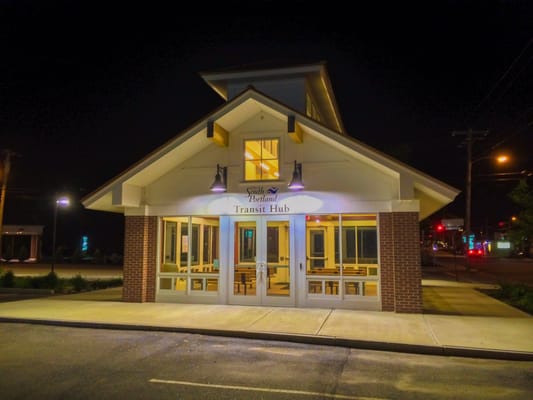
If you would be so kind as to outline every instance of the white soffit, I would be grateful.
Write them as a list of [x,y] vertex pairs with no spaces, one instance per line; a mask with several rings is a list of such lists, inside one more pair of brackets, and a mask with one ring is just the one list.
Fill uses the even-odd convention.
[[118,206],[112,204],[112,192],[113,191],[109,190],[99,197],[98,198],[99,192],[83,201],[83,205],[87,208],[96,210],[113,212],[124,213],[124,207]]
[[446,204],[455,198],[459,193],[459,191],[455,190],[448,192],[443,191],[442,188],[436,188],[434,184],[433,187],[427,185],[423,185],[418,182],[414,182],[414,188],[419,191],[426,194],[431,197],[440,202]]
[[368,164],[390,176],[399,177],[400,174],[405,174],[412,177],[415,187],[431,196],[443,201],[447,203],[453,200],[460,192],[460,191],[436,179],[373,148],[352,138],[340,134],[320,125],[313,121],[306,118],[305,122],[300,121],[302,128],[304,132],[313,136],[350,155],[354,158]]

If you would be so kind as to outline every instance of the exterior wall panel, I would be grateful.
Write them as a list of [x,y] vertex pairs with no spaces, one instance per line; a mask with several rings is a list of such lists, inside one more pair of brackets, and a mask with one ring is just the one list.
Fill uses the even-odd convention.
[[382,310],[409,313],[421,313],[423,309],[422,298],[420,250],[418,212],[402,212],[400,213],[379,213],[379,222],[380,259],[381,279]]
[[127,216],[125,219],[125,232],[124,255],[123,277],[124,281],[123,290],[123,301],[128,302],[155,302],[156,280],[156,259],[157,237],[157,217],[135,216]]
[[382,311],[395,311],[395,291],[394,250],[392,226],[393,220],[392,213],[380,213],[378,216],[378,226],[380,250],[380,269],[381,273],[380,277],[381,287],[380,293],[381,291]]
[[419,313],[423,312],[421,277],[420,241],[418,213],[410,212],[403,213],[393,213],[393,240],[395,248],[395,311],[407,313]]
[[[399,177],[387,173],[351,156],[317,137],[305,134],[303,143],[299,144],[292,142],[287,133],[287,123],[265,113],[259,113],[251,116],[238,127],[230,132],[229,146],[225,148],[213,144],[201,150],[175,168],[146,186],[145,191],[145,199],[152,211],[170,204],[184,215],[204,215],[212,213],[213,194],[208,190],[215,176],[217,160],[223,166],[228,166],[228,193],[235,193],[246,198],[246,191],[242,184],[244,178],[243,141],[247,139],[254,139],[278,137],[280,141],[280,182],[259,183],[257,184],[280,186],[279,197],[293,198],[295,194],[286,188],[292,176],[294,161],[301,162],[303,167],[303,177],[307,192],[321,202],[321,208],[305,210],[292,210],[296,213],[305,212],[378,212],[390,208],[390,200],[399,200]],[[233,210],[230,205],[229,211],[221,211],[222,214],[229,214]],[[165,215],[169,211],[161,211],[158,215]]]

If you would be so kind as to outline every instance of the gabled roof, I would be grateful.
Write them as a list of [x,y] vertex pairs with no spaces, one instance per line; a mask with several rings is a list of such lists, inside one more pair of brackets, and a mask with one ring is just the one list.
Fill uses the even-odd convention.
[[253,88],[249,87],[239,95],[224,104],[152,152],[135,164],[82,199],[82,203],[86,208],[114,212],[124,212],[124,206],[115,206],[112,201],[113,189],[125,183],[138,187],[146,186],[171,170],[191,154],[195,154],[212,143],[207,137],[207,126],[210,121],[214,121],[228,132],[232,131],[252,115],[261,111],[274,116],[281,120],[287,120],[289,115],[294,116],[304,133],[314,136],[320,137],[331,145],[349,152],[353,158],[358,159],[390,175],[399,176],[412,183],[414,190],[424,194],[435,203],[433,212],[452,201],[459,194],[458,190],[363,143],[333,130],[277,101]]
[[315,63],[293,65],[289,66],[269,63],[263,63],[224,69],[221,70],[201,72],[200,75],[213,90],[215,90],[224,100],[228,101],[228,85],[230,81],[250,81],[254,79],[281,79],[300,76],[304,76],[306,79],[314,99],[317,103],[328,125],[343,134],[346,134],[327,69],[325,60]]

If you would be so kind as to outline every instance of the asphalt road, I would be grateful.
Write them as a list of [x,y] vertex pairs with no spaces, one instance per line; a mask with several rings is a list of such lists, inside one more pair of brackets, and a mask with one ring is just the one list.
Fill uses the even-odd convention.
[[524,362],[406,354],[261,340],[228,338],[178,333],[128,331],[3,323],[0,327],[0,391],[3,400],[20,399],[192,399],[268,399],[376,399],[425,399],[474,399],[529,400],[533,391],[533,362]]
[[[94,264],[78,264],[64,263],[64,264],[54,264],[54,271],[60,278],[70,278],[79,275],[87,279],[102,279],[123,278],[123,269],[122,265],[118,265],[108,264],[104,265]],[[45,275],[51,272],[52,264],[38,263],[1,263],[0,270],[5,271],[11,270],[16,276],[34,276]]]
[[[524,283],[533,286],[533,258],[504,258],[484,257],[471,259],[470,269],[467,271],[465,267],[465,258],[461,256],[455,256],[443,251],[435,252],[434,266],[422,266],[423,277],[428,277],[440,279],[458,280],[462,281],[499,284],[503,282],[513,282]],[[122,265],[67,264],[56,264],[54,270],[61,278],[69,278],[79,275],[88,279],[102,279],[123,278]],[[49,273],[52,265],[39,263],[33,264],[18,263],[8,264],[0,264],[0,270],[6,271],[11,269],[17,276],[28,276],[45,275]]]
[[454,256],[448,253],[442,252],[437,252],[434,261],[437,267],[422,267],[423,276],[429,277],[433,274],[440,274],[448,279],[455,279],[459,281],[496,284],[507,283],[522,283],[533,287],[533,259],[529,258],[503,258],[487,257],[471,258],[470,261],[469,269],[466,268],[465,258],[461,256]]

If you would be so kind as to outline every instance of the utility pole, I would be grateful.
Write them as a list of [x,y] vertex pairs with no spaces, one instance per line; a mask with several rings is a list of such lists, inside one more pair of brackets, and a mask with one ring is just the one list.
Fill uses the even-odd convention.
[[2,151],[4,158],[2,161],[2,185],[0,195],[0,258],[4,257],[3,256],[3,246],[2,242],[3,232],[3,219],[5,200],[7,185],[8,177],[10,172],[11,162],[11,158],[12,152],[9,150]]
[[467,149],[466,181],[466,193],[465,216],[464,235],[466,235],[466,242],[463,247],[466,249],[466,268],[469,269],[468,255],[469,243],[469,238],[471,234],[471,201],[472,179],[472,146],[475,141],[481,140],[488,135],[488,130],[475,130],[469,129],[465,131],[453,131],[451,136],[465,136],[465,139],[462,144],[465,144]]

